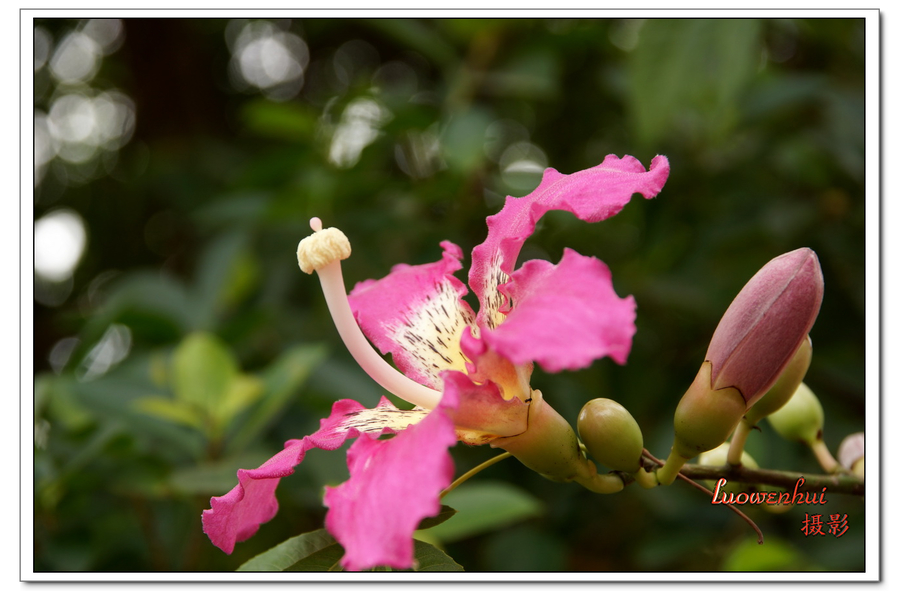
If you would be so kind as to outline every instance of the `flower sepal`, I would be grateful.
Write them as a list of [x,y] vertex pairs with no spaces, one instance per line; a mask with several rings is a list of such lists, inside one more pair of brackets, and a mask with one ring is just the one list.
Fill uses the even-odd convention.
[[701,453],[717,448],[727,439],[746,410],[744,398],[736,388],[713,389],[710,377],[712,365],[706,360],[700,368],[694,381],[682,398],[676,410],[674,420],[675,438],[674,449],[680,456],[690,459]]
[[528,429],[520,435],[493,440],[492,447],[504,449],[517,458],[521,463],[548,479],[558,482],[576,482],[596,493],[614,493],[624,489],[624,481],[616,474],[599,474],[594,463],[585,458],[581,451],[577,436],[567,421],[548,404],[544,401],[540,390],[533,390],[529,410]]
[[730,387],[719,389],[713,389],[711,377],[712,364],[708,361],[703,362],[693,382],[676,407],[674,422],[675,440],[667,462],[656,474],[660,484],[667,485],[672,483],[681,467],[689,460],[704,452],[715,449],[727,440],[746,410],[745,399],[736,388]]
[[490,445],[508,451],[526,466],[550,480],[560,482],[568,482],[586,474],[577,438],[574,431],[567,421],[548,404],[544,400],[540,390],[533,390],[529,406],[527,431],[519,435],[496,439]]

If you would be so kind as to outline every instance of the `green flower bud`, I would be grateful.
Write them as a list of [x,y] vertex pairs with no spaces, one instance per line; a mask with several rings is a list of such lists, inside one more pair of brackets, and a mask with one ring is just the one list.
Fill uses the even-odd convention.
[[790,441],[798,441],[804,443],[811,449],[819,463],[825,472],[832,473],[840,471],[842,467],[831,454],[823,438],[824,413],[817,396],[802,382],[797,390],[785,406],[768,417],[769,422],[780,436]]
[[801,383],[797,390],[786,404],[779,410],[768,416],[768,421],[779,435],[786,440],[802,442],[812,446],[821,438],[824,422],[824,414],[821,404],[816,396],[805,383]]
[[749,410],[744,417],[750,427],[754,426],[763,418],[777,411],[787,403],[797,390],[806,374],[812,359],[812,344],[808,335],[774,385]]
[[586,403],[580,412],[577,422],[578,434],[591,456],[603,465],[613,470],[634,473],[641,468],[641,457],[643,449],[643,437],[639,426],[631,414],[620,404],[612,400],[604,398],[597,398]]
[[674,424],[675,440],[665,465],[655,472],[660,485],[668,485],[672,483],[681,467],[689,460],[704,452],[715,449],[727,440],[746,410],[744,398],[736,388],[730,387],[719,389],[712,389],[711,374],[712,364],[706,360],[701,366],[693,382],[678,404],[675,413]]

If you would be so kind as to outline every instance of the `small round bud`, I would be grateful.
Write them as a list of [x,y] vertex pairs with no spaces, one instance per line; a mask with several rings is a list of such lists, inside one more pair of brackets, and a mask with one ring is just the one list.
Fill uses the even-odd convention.
[[589,401],[583,406],[577,421],[578,434],[591,456],[603,465],[613,470],[634,473],[641,467],[641,457],[643,449],[643,439],[641,430],[634,418],[622,405],[610,399],[600,398]]
[[817,397],[805,383],[801,383],[797,390],[788,402],[779,410],[768,416],[768,421],[780,436],[790,441],[800,441],[812,446],[821,438],[824,421],[824,413],[821,405]]
[[315,232],[301,241],[298,246],[297,253],[298,263],[302,271],[309,274],[337,260],[343,260],[349,257],[351,253],[351,247],[348,239],[344,233],[336,228],[327,228]]
[[863,431],[847,436],[841,443],[838,449],[838,460],[842,467],[861,478],[864,478],[865,448],[865,439]]

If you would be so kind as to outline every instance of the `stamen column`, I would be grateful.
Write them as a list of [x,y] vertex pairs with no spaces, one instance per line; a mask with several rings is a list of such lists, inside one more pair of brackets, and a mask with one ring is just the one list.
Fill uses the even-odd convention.
[[352,313],[343,280],[340,261],[349,257],[351,252],[350,242],[341,231],[335,228],[322,229],[321,219],[315,217],[309,221],[314,233],[300,242],[297,253],[300,269],[307,273],[317,272],[328,307],[341,338],[353,357],[368,375],[388,391],[409,402],[426,409],[434,409],[440,401],[441,393],[420,384],[408,378],[388,364],[370,344],[360,329]]

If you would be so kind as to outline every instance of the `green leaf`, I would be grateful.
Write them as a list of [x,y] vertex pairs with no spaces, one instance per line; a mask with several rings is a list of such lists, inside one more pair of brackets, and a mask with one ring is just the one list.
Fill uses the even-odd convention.
[[65,384],[65,380],[47,375],[40,375],[35,377],[35,417],[42,416],[45,412],[50,421],[70,431],[85,429],[95,422],[94,416],[81,404],[77,398]]
[[182,468],[172,473],[168,481],[169,485],[179,492],[201,496],[220,495],[234,487],[237,482],[236,473],[239,468],[253,468],[262,464],[272,456],[268,453],[258,452],[253,452],[236,456],[231,456],[216,462]]
[[300,103],[293,103],[275,102],[267,100],[255,100],[245,104],[241,116],[248,128],[263,135],[278,139],[285,139],[290,141],[309,140],[313,138],[316,131],[318,116],[315,111]]
[[541,503],[528,493],[510,484],[497,481],[469,482],[454,490],[445,497],[446,501],[454,506],[458,512],[456,517],[432,528],[429,532],[429,536],[443,543],[448,543],[507,526],[539,515],[544,511]]
[[196,305],[182,283],[163,273],[135,272],[123,276],[112,284],[102,307],[88,321],[81,333],[82,342],[70,358],[70,364],[77,364],[103,334],[111,323],[122,323],[131,329],[133,338],[166,343],[174,340],[197,325],[202,316],[196,309]]
[[485,133],[494,118],[486,111],[479,108],[474,108],[467,111],[455,114],[442,133],[442,148],[446,159],[451,169],[461,173],[470,172],[478,167],[484,159],[484,149]]
[[260,397],[264,390],[263,382],[258,378],[252,375],[238,374],[233,381],[217,411],[217,415],[223,423],[223,425],[227,425],[235,415],[250,406]]
[[445,505],[441,505],[441,509],[439,513],[432,517],[428,517],[422,520],[416,530],[425,530],[436,526],[448,520],[458,512],[456,509]]
[[336,541],[307,556],[286,569],[284,571],[304,572],[343,571],[340,561],[344,554],[344,550]]
[[249,250],[248,234],[244,231],[236,230],[220,235],[208,246],[199,259],[197,279],[193,287],[197,301],[198,311],[204,318],[199,329],[213,329],[217,316],[232,309],[252,292],[259,279],[259,266]]
[[634,120],[634,131],[646,144],[654,144],[667,137],[688,135],[715,140],[726,134],[736,122],[736,107],[741,95],[756,75],[761,47],[760,22],[750,19],[677,19],[673,20],[647,20],[640,32],[638,45],[631,54],[629,104]]
[[135,400],[135,408],[139,411],[169,421],[198,429],[202,429],[204,422],[203,415],[193,406],[178,402],[170,398],[150,396]]
[[159,452],[173,460],[183,460],[185,455],[195,457],[203,454],[206,442],[201,432],[192,428],[187,428],[168,419],[148,419],[146,412],[138,409],[136,399],[157,397],[158,389],[146,379],[149,372],[149,362],[146,355],[134,354],[125,361],[112,373],[95,380],[84,382],[77,381],[74,376],[60,376],[56,383],[64,394],[71,394],[83,408],[87,410],[99,421],[118,423],[125,428],[137,439],[161,441]]
[[420,572],[457,572],[464,571],[463,567],[457,563],[448,555],[434,546],[421,540],[414,540],[415,546],[414,551],[415,553],[416,567],[412,570]]
[[516,55],[498,71],[492,73],[491,84],[493,91],[504,95],[546,99],[551,98],[560,91],[559,79],[560,71],[554,54],[548,48],[536,48]]
[[[316,572],[341,571],[340,561],[345,551],[326,530],[321,529],[294,537],[251,559],[239,567],[237,571],[293,571]],[[444,552],[425,542],[414,539],[414,558],[417,564],[413,571],[463,571],[463,568]],[[377,567],[372,571],[383,571],[388,569]]]
[[[239,567],[237,571],[275,571],[296,570],[300,571],[331,570],[343,554],[343,550],[325,529],[320,529],[293,537],[248,561]],[[317,564],[321,568],[303,568],[304,564]],[[337,558],[332,561],[331,556],[337,551]]]
[[454,68],[459,59],[455,48],[445,38],[441,33],[434,28],[434,23],[426,23],[413,19],[382,19],[367,19],[363,23],[389,38],[422,54],[443,67]]
[[324,347],[319,345],[305,345],[292,348],[281,355],[276,361],[260,374],[264,391],[261,399],[250,411],[246,420],[235,433],[229,445],[229,451],[237,452],[246,447],[284,408],[286,404],[324,358],[326,353]]
[[190,335],[181,343],[174,353],[172,366],[173,382],[173,389],[178,400],[200,409],[210,415],[216,415],[221,409],[223,401],[238,375],[238,367],[235,359],[228,348],[220,341],[209,333],[198,332]]
[[757,541],[755,536],[749,536],[736,547],[725,560],[722,566],[723,571],[741,572],[774,571],[809,571],[810,565],[806,564],[803,555],[784,541],[773,536],[766,536],[765,544],[760,545]]

